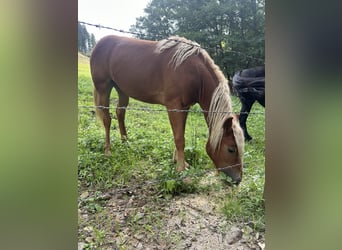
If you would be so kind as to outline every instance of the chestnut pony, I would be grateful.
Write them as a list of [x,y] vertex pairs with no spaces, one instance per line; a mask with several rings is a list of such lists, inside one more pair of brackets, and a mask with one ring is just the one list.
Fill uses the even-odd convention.
[[[172,37],[159,41],[150,41],[112,35],[103,38],[97,43],[92,53],[90,60],[91,73],[94,84],[94,100],[96,106],[109,107],[110,94],[113,86],[116,90],[119,97],[116,111],[120,132],[122,139],[126,139],[127,135],[125,125],[125,109],[128,105],[130,97],[148,103],[165,105],[174,136],[175,149],[173,158],[177,165],[177,170],[181,171],[189,165],[184,158],[185,137],[184,139],[186,119],[189,112],[176,112],[171,110],[187,110],[193,105],[197,103],[201,106],[209,131],[209,136],[206,148],[208,154],[218,170],[223,172],[232,178],[234,182],[238,184],[242,178],[244,142],[243,132],[239,124],[238,117],[230,112],[232,110],[228,83],[223,74],[205,50],[201,48],[198,44],[181,37]],[[108,108],[97,107],[96,110],[99,117],[102,121],[105,129],[105,154],[110,156],[110,134],[111,118]]]

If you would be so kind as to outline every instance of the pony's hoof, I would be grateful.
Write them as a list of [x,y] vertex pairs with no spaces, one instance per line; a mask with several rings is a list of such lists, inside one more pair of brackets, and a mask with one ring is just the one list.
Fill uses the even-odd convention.
[[178,166],[176,170],[178,171],[176,172],[181,172],[186,168],[183,166]]
[[189,164],[186,162],[183,164],[178,166],[176,170],[179,172],[182,172],[185,168],[189,168]]
[[105,150],[105,156],[111,156],[111,151],[109,150]]

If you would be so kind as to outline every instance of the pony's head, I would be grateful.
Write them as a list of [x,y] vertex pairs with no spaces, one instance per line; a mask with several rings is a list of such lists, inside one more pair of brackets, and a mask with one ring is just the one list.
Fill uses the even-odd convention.
[[219,172],[220,170],[232,178],[232,179],[237,185],[242,179],[244,144],[244,134],[239,122],[239,116],[230,111],[232,110],[229,88],[226,81],[222,81],[213,92],[208,114],[209,136],[206,148],[208,154],[214,163]]
[[213,144],[209,137],[206,147],[207,152],[210,157],[214,163],[217,169],[232,178],[232,179],[235,184],[239,184],[242,179],[243,161],[243,157],[244,141],[243,132],[239,124],[239,121],[237,115],[231,115],[225,119],[223,123],[221,128],[222,136],[218,145],[213,145]]

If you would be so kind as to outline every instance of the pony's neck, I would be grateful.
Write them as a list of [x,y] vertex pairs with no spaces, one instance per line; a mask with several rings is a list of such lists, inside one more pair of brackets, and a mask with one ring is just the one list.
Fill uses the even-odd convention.
[[[226,82],[226,79],[224,75],[217,65],[214,62],[209,55],[205,50],[200,51],[202,52],[201,56],[203,57],[203,61],[207,69],[207,70],[202,71],[202,81],[200,93],[199,103],[201,107],[204,111],[209,111],[211,102],[213,95],[213,94],[218,86],[220,86]],[[208,112],[204,112],[205,119],[207,123],[207,125],[209,125],[208,116]]]
[[208,117],[208,113],[213,94],[218,85],[218,83],[212,79],[211,80],[207,80],[203,79],[202,82],[202,84],[200,89],[199,100],[199,104],[201,108],[204,111],[204,115],[207,125],[209,125]]

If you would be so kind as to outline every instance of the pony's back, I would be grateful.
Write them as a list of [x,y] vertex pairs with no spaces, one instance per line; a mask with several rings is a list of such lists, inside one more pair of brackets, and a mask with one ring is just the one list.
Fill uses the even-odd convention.
[[253,68],[245,69],[235,73],[233,79],[232,84],[233,82],[233,88],[235,88],[237,92],[241,89],[246,88],[264,88],[265,84],[265,67],[263,66],[259,66]]

